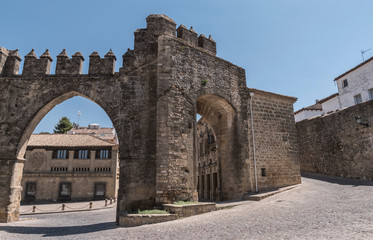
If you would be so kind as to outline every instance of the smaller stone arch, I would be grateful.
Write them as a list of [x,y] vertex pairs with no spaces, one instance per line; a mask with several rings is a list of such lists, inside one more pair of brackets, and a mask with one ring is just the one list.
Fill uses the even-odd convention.
[[196,102],[197,113],[204,119],[211,128],[215,136],[217,144],[218,177],[218,200],[223,200],[239,198],[238,193],[242,192],[240,188],[242,179],[239,179],[242,174],[241,172],[244,165],[240,160],[239,156],[241,155],[240,142],[239,144],[240,135],[237,129],[237,110],[224,98],[215,94],[206,94],[199,97]]

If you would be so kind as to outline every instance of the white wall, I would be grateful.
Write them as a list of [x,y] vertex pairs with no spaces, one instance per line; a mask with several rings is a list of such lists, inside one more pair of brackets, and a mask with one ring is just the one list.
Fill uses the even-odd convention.
[[322,103],[321,103],[324,115],[325,114],[329,112],[334,111],[341,108],[340,103],[339,96],[336,96],[332,98]]
[[[357,69],[338,79],[337,82],[338,91],[341,104],[341,108],[349,107],[355,105],[354,99],[354,95],[361,94],[362,99],[362,103],[369,100],[368,88],[369,89],[373,88],[373,61],[370,61]],[[347,79],[348,83],[347,87],[343,88],[343,80]]]
[[306,119],[316,116],[323,114],[321,110],[305,110],[300,112],[296,114],[295,115],[295,122],[298,122],[303,120]]

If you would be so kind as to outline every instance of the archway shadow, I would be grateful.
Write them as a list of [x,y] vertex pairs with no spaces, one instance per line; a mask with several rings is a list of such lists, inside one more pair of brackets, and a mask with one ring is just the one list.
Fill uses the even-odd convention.
[[341,177],[325,175],[315,173],[303,172],[301,173],[302,177],[318,180],[325,181],[331,183],[342,185],[351,185],[355,187],[362,186],[373,186],[373,181],[368,180],[356,179],[345,178]]
[[38,235],[42,235],[42,237],[60,237],[72,235],[84,234],[89,233],[100,232],[113,229],[118,228],[115,222],[106,222],[102,223],[88,225],[73,226],[61,227],[36,227],[14,226],[0,226],[0,232],[5,231],[11,233],[30,235],[34,234]]

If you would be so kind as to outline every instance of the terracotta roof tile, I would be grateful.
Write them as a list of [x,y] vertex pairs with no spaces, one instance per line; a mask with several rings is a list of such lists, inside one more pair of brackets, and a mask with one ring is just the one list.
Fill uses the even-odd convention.
[[297,114],[303,111],[321,111],[322,109],[322,105],[319,103],[313,105],[306,107],[305,107],[293,113],[296,114]]
[[93,136],[89,135],[83,135],[55,134],[32,134],[28,142],[28,146],[59,147],[84,147],[107,146],[114,146],[117,144],[110,143]]

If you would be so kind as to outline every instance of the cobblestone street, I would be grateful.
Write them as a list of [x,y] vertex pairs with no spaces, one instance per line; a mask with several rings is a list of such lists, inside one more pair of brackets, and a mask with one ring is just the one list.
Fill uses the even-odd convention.
[[273,196],[258,202],[250,201],[236,207],[165,223],[129,228],[120,228],[115,223],[115,208],[84,212],[22,216],[23,220],[15,223],[0,224],[0,239],[99,239],[319,239],[373,239],[373,181],[352,180],[330,177],[323,177],[316,175],[309,175],[302,178],[303,184],[291,190]]

